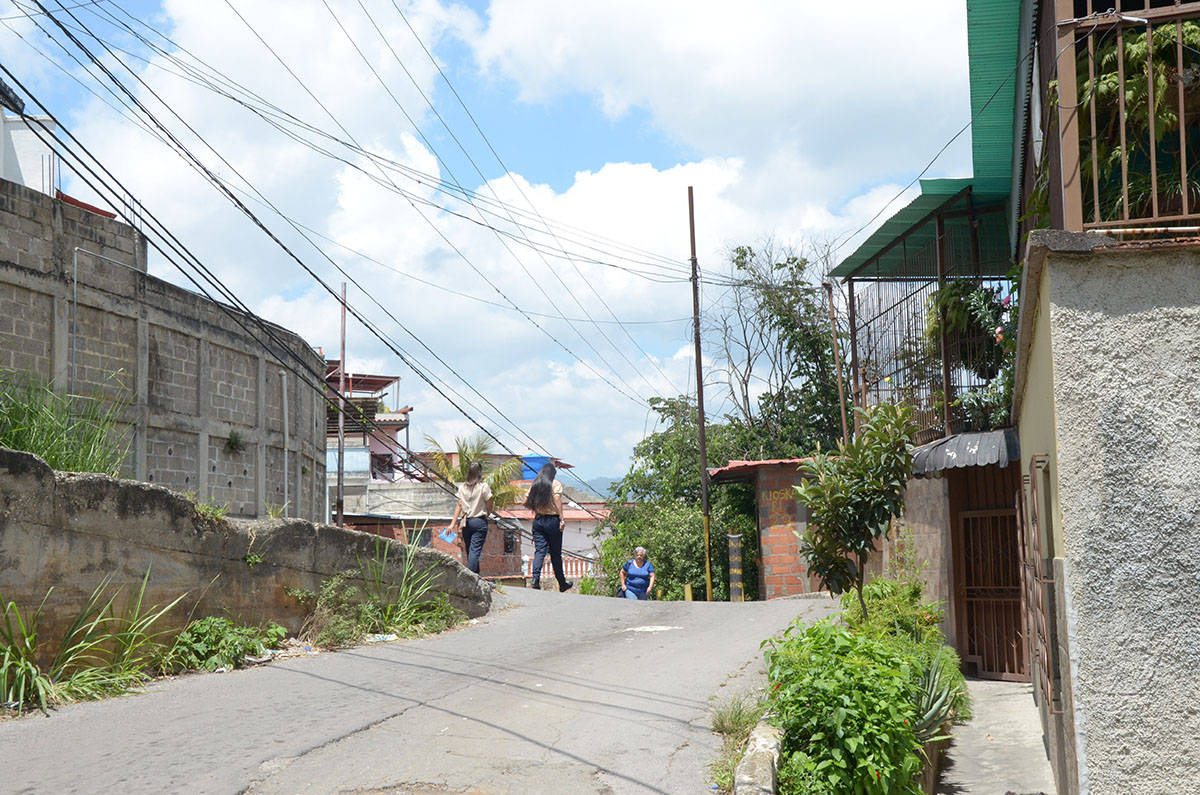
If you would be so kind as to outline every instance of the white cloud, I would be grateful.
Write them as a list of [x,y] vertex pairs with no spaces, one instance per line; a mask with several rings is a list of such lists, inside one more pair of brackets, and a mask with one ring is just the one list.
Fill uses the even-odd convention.
[[[960,3],[938,4],[916,16],[911,7],[867,1],[850,14],[836,4],[631,2],[494,0],[483,20],[464,7],[420,0],[400,5],[429,47],[451,37],[467,42],[488,78],[515,86],[526,103],[550,102],[566,94],[587,93],[613,118],[637,108],[691,156],[671,168],[624,162],[578,172],[561,192],[513,173],[478,190],[561,223],[560,239],[530,236],[610,263],[545,258],[481,225],[512,229],[503,217],[485,216],[392,169],[388,173],[414,202],[379,184],[375,167],[323,137],[307,135],[360,168],[319,156],[231,102],[166,71],[177,67],[156,56],[153,67],[136,66],[150,85],[229,162],[223,163],[175,120],[169,123],[205,163],[232,181],[236,170],[287,214],[347,248],[316,242],[368,292],[350,288],[350,298],[456,402],[521,453],[534,445],[509,427],[510,420],[555,454],[580,465],[585,477],[620,474],[648,422],[647,407],[617,394],[605,380],[643,396],[693,391],[686,187],[695,186],[698,256],[705,272],[720,271],[727,247],[772,235],[785,243],[851,229],[869,220],[966,116],[964,15]],[[181,45],[275,105],[338,138],[354,137],[363,147],[420,172],[440,174],[439,161],[321,5],[302,6],[279,0],[234,3],[347,132],[341,129],[223,3],[166,0],[159,26]],[[336,357],[339,317],[338,303],[171,152],[94,100],[74,111],[70,125],[110,168],[252,307]],[[369,62],[422,130],[433,130],[422,95],[440,98],[437,72],[388,0],[367,2],[383,39],[353,0],[330,2]],[[347,357],[351,367],[402,375],[401,403],[415,405],[413,440],[429,432],[446,446],[475,427],[370,333],[351,321]],[[293,250],[334,288],[345,278],[309,243],[253,199],[244,199]],[[459,293],[540,313],[594,319],[573,323],[482,304]],[[610,311],[624,320],[677,320],[666,324],[628,326],[636,345],[612,321]],[[7,36],[0,36],[0,56],[21,49]],[[421,204],[425,200],[448,206],[475,222]],[[954,151],[947,167],[963,169],[963,150]],[[651,268],[647,251],[671,260]],[[642,277],[651,271],[672,277],[664,283]],[[160,262],[155,272],[180,281]]]

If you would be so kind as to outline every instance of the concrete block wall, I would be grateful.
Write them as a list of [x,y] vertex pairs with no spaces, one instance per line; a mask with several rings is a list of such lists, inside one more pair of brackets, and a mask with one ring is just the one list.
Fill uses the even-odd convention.
[[[146,242],[136,229],[0,179],[0,369],[32,373],[61,390],[125,403],[121,424],[129,430],[130,453],[122,473],[228,505],[232,516],[265,516],[268,504],[290,503],[288,515],[314,519],[323,518],[325,482],[324,447],[323,360],[296,333],[268,324],[269,335],[254,320],[207,299],[146,274]],[[288,373],[288,484],[283,484],[283,362],[294,368],[296,356],[316,378]]]
[[[381,558],[378,538],[351,530],[299,520],[212,521],[202,518],[189,500],[161,487],[98,475],[54,472],[35,456],[0,448],[0,592],[24,611],[34,609],[46,598],[39,641],[51,650],[93,590],[107,575],[111,587],[135,588],[150,571],[145,605],[164,605],[183,594],[185,599],[156,630],[180,629],[190,616],[224,615],[247,625],[275,621],[296,633],[307,613],[284,587],[317,591],[324,580],[343,571],[360,569],[360,561]],[[388,549],[386,580],[396,581],[409,554],[417,571],[433,570],[433,595],[445,594],[453,605],[473,617],[488,612],[492,588],[448,557],[433,550],[394,544]],[[262,558],[253,567],[245,560],[250,551]]]
[[884,543],[881,558],[884,570],[888,569],[894,558],[905,552],[900,548],[905,541],[911,543],[918,559],[927,563],[921,577],[925,585],[925,599],[944,603],[945,616],[940,626],[951,645],[957,648],[956,627],[953,582],[954,568],[948,482],[943,476],[934,476],[910,479],[906,485],[904,514],[897,521],[892,538]]

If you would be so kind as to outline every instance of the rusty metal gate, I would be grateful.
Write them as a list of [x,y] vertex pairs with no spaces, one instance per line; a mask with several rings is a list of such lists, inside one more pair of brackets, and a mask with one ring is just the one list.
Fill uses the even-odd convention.
[[962,650],[964,662],[974,663],[981,678],[1028,681],[1028,668],[1021,586],[1022,557],[1016,509],[962,510],[959,514],[961,536],[963,543],[966,643]]

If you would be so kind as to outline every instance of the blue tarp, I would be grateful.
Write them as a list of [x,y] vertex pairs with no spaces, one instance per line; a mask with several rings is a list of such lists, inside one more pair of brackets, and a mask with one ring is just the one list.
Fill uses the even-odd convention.
[[551,462],[551,457],[547,456],[522,456],[522,480],[531,480],[535,478],[539,470],[546,464]]

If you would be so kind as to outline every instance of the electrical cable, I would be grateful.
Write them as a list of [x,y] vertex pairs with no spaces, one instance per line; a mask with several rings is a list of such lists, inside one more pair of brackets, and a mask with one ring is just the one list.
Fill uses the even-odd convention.
[[[345,405],[352,405],[351,399],[340,393],[320,374],[300,358],[293,348],[279,339],[268,323],[255,314],[217,279],[139,202],[138,208],[170,239],[167,243],[174,252],[194,261],[190,266],[203,274],[208,274],[207,280],[224,288],[223,293],[233,303],[232,307],[219,302],[162,247],[156,237],[151,236],[146,239],[194,284],[203,296],[214,303],[281,365],[294,374],[301,383],[306,382],[324,396],[328,405],[354,419],[362,419],[340,406],[328,393],[332,392]],[[51,113],[47,111],[54,124],[82,149],[118,187],[112,187],[66,143],[37,118],[25,117],[42,129],[40,134],[31,123],[30,128],[44,145],[51,146],[45,135],[58,145],[52,148],[68,155],[91,175],[92,180],[74,168],[77,174],[99,195],[104,195],[101,185],[116,196],[126,190]],[[375,423],[369,432],[364,425],[364,431],[395,453],[405,452],[410,463],[421,459],[413,451],[385,434],[377,435],[379,426]],[[243,321],[248,318],[253,320],[258,326],[279,348],[273,349],[256,336]],[[437,484],[452,496],[456,492],[451,488],[454,484],[434,469],[426,468],[426,475],[435,475],[449,485]],[[6,67],[1,68],[24,93],[40,106],[38,101]],[[497,524],[504,527],[504,522],[514,522],[517,529],[526,537],[532,537],[514,520],[496,515]],[[293,358],[309,376],[284,360],[281,352]],[[589,509],[584,509],[596,519],[604,518]],[[591,559],[577,553],[570,553],[580,557]]]
[[[405,363],[410,365],[414,370],[414,372],[416,372],[428,381],[428,380],[425,376],[420,370],[420,369],[413,366],[411,362],[406,361],[404,356],[398,351],[392,351],[396,353]],[[445,395],[445,393],[442,393],[442,396],[447,399],[450,404],[455,406],[462,413],[470,419],[470,415],[469,415],[465,412],[462,411],[461,407],[458,406]],[[488,435],[499,444],[503,447],[503,443],[502,445],[497,438],[496,440],[494,436],[489,433]],[[160,248],[159,249],[162,254],[170,259],[169,255]],[[83,51],[87,52],[86,48],[81,45],[77,42],[76,41],[77,46],[81,46],[80,47]],[[430,382],[430,386],[432,387],[437,391],[441,392],[441,390],[438,390],[436,386],[431,383]],[[95,188],[95,186],[92,186],[94,190],[97,190],[98,194],[99,195],[103,195],[103,193]],[[139,106],[143,108],[143,112],[147,112],[148,113],[149,112],[145,110],[144,105],[139,104],[138,102]],[[145,214],[145,210],[141,207],[139,202],[139,207],[142,211],[144,215]],[[198,287],[200,288],[202,292],[206,292],[201,286],[197,284]],[[249,310],[250,309],[246,308],[242,311],[249,313]],[[482,430],[486,433],[488,433],[486,430],[481,427],[483,426],[479,426],[481,430]],[[352,307],[348,307],[349,310],[353,312],[355,311]],[[54,19],[53,15],[46,14],[50,17],[48,18]],[[93,62],[94,60],[94,56],[92,56],[89,51],[89,57],[93,58]],[[148,114],[153,120],[153,114]],[[360,317],[359,319],[361,320],[365,320],[366,319]],[[127,94],[129,94],[127,90],[123,89]],[[326,284],[326,289],[331,289],[327,286]],[[288,251],[289,255],[291,253],[289,249]],[[536,446],[540,447],[540,445],[536,445],[536,441],[535,443]],[[119,85],[119,81],[116,81],[118,85]],[[55,119],[56,124],[59,123]],[[22,85],[22,89],[25,90],[23,86]],[[27,91],[26,89],[26,93],[30,93]],[[123,186],[121,190],[124,190]],[[174,263],[177,265],[178,267],[178,263]],[[478,423],[474,423],[477,425],[478,427]],[[73,137],[72,135],[72,139],[75,140]],[[134,100],[136,102],[137,102],[135,98]],[[194,279],[191,280],[194,282]],[[233,301],[236,303],[236,300]],[[15,77],[14,75],[14,79],[15,81]],[[509,451],[510,453],[511,455],[511,451]],[[158,248],[158,246],[155,247]],[[318,281],[320,281],[319,278]],[[90,152],[89,155],[90,157]],[[222,186],[217,186],[220,187]]]
[[[398,108],[430,152],[431,151],[453,182],[461,186],[461,181],[455,176],[453,171],[428,138],[421,130],[419,126],[409,113],[399,101],[395,94],[383,79],[379,72],[363,52],[357,41],[350,34],[335,11],[331,8],[327,0],[321,0],[322,4],[326,9],[337,26],[351,46],[394,104]],[[594,344],[573,324],[568,321],[568,325],[584,343],[622,384],[633,394],[626,393],[622,390],[623,394],[638,402],[645,403],[645,399],[638,394],[636,389],[623,378],[616,369],[604,356]],[[501,239],[501,245],[519,266],[529,279],[532,284],[541,292],[550,306],[557,308],[557,303],[549,294],[542,285],[540,280],[536,279],[526,266],[523,260],[515,254],[505,241]],[[551,268],[551,272],[560,283],[567,287],[557,272]],[[653,392],[655,388],[649,382],[641,371],[637,370],[638,374],[644,379]],[[379,32],[390,50],[391,44]],[[231,0],[225,0],[226,4],[232,7]],[[607,340],[607,336],[597,327],[603,337]],[[574,298],[573,293],[568,289],[568,294]],[[475,164],[468,155],[468,160]],[[630,361],[630,366],[636,368]],[[481,171],[479,176],[483,178]],[[530,318],[530,322],[535,322]]]
[[[422,88],[379,28],[361,0],[356,1],[393,56],[423,99],[495,198],[499,197],[476,163]],[[540,214],[491,143],[457,92],[451,84],[452,92],[469,117],[495,159],[520,195],[539,218]],[[619,320],[608,304],[567,253],[557,235],[547,225],[547,229],[576,273],[614,320]],[[592,324],[631,367],[636,367],[598,325],[575,293],[568,288],[568,293]],[[394,7],[446,83],[450,85],[449,80],[402,12],[393,0]],[[677,390],[652,356],[640,346],[627,329],[622,326],[622,330],[638,350],[653,366],[673,390]],[[551,272],[566,289],[566,284],[551,267]],[[655,389],[640,371],[643,379],[651,389]],[[543,262],[549,269],[549,264],[542,255]],[[515,218],[509,217],[515,224]]]

